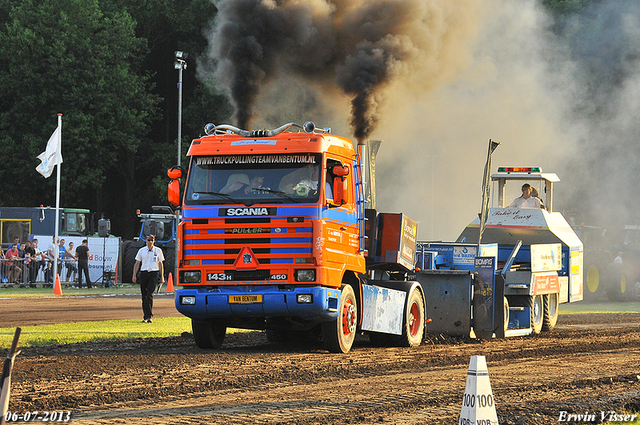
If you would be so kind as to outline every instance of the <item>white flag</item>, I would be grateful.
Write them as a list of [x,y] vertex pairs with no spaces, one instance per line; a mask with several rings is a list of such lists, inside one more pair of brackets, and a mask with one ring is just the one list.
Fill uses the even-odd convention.
[[36,157],[41,161],[41,164],[36,167],[36,170],[46,178],[50,177],[55,166],[62,163],[63,161],[60,149],[61,142],[60,127],[57,127],[47,143],[46,150]]

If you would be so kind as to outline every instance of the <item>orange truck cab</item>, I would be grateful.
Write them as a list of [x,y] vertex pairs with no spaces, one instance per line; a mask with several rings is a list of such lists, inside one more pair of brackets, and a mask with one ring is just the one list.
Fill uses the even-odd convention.
[[[294,338],[297,332],[309,335],[323,323],[333,323],[322,330],[325,339],[333,340],[329,348],[333,351],[349,350],[359,320],[357,308],[358,275],[366,271],[364,229],[365,213],[360,162],[351,141],[318,129],[311,123],[306,123],[304,131],[288,131],[296,124],[288,124],[272,131],[248,131],[229,126],[208,125],[205,129],[207,135],[193,141],[188,152],[190,163],[181,203],[182,219],[178,229],[178,276],[175,307],[183,314],[191,318],[196,345],[205,348],[221,345],[227,327],[266,329],[271,340]],[[169,201],[176,206],[180,202],[179,181],[183,171],[174,167],[170,170]],[[345,283],[351,283],[346,294]]]

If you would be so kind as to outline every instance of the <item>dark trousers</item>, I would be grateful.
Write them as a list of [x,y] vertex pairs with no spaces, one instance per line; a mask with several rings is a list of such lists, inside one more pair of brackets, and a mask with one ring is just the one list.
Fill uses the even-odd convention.
[[140,284],[142,299],[143,319],[151,319],[153,315],[152,313],[153,303],[153,294],[160,279],[159,271],[142,271],[138,280]]
[[84,272],[86,279],[88,288],[91,288],[92,286],[89,275],[88,261],[84,260],[78,260],[78,287],[81,288],[82,286],[82,278],[83,272]]

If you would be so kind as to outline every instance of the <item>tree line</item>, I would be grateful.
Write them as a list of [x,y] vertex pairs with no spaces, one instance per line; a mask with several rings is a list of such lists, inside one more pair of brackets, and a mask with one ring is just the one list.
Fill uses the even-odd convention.
[[[60,206],[88,208],[96,214],[94,223],[102,216],[111,220],[112,234],[132,238],[137,230],[136,208],[149,212],[151,205],[166,205],[166,170],[177,163],[178,72],[174,67],[174,52],[178,50],[190,53],[187,70],[183,72],[183,95],[182,164],[186,163],[186,153],[190,140],[202,134],[202,126],[208,122],[230,122],[232,109],[227,98],[211,79],[201,83],[196,77],[196,60],[204,55],[209,43],[202,34],[216,16],[216,5],[208,0],[0,0],[0,145],[2,152],[0,171],[0,206],[55,206],[56,175],[46,180],[34,170],[39,163],[35,156],[44,151],[47,141],[57,125],[57,113],[63,114],[63,157]],[[555,14],[564,15],[577,12],[595,1],[577,0],[545,0],[541,3]]]
[[61,206],[87,208],[96,213],[95,222],[102,216],[111,220],[112,234],[130,239],[137,230],[136,209],[149,210],[152,205],[166,205],[166,170],[177,163],[178,71],[174,69],[174,51],[181,50],[189,53],[187,70],[183,72],[183,165],[190,140],[200,135],[205,122],[228,122],[232,111],[225,97],[196,79],[194,58],[202,54],[208,45],[202,31],[215,16],[216,7],[209,0],[150,0],[143,2],[132,0],[0,0],[0,44],[2,51],[0,66],[0,144],[3,152],[0,168],[0,206],[55,206],[56,177],[45,179],[34,170],[39,163],[36,158],[57,126],[57,113],[63,114],[63,162],[61,170]]

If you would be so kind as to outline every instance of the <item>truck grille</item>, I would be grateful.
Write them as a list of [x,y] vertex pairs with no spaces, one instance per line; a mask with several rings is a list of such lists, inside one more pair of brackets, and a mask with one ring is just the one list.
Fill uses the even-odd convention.
[[[184,242],[184,259],[187,265],[189,260],[200,260],[200,264],[220,267],[211,267],[212,270],[230,270],[228,265],[233,265],[241,249],[246,246],[250,247],[257,259],[259,264],[258,270],[251,272],[242,272],[244,280],[263,280],[269,273],[270,268],[279,265],[294,264],[297,258],[312,258],[312,225],[310,221],[299,218],[289,221],[287,217],[279,218],[258,218],[240,218],[210,219],[205,222],[187,221],[183,222]],[[233,275],[240,277],[237,271]]]

